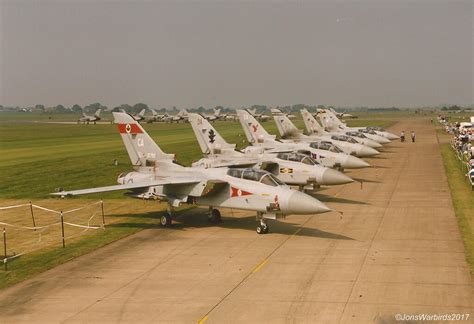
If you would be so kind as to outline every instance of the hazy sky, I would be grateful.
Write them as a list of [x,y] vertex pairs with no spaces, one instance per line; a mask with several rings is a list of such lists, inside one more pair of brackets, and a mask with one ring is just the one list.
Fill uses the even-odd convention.
[[144,102],[153,107],[190,107],[223,105],[233,107],[255,104],[280,105],[299,103],[345,106],[413,106],[446,103],[473,104],[473,12],[473,1],[315,1],[311,2],[239,1],[47,1],[0,0],[0,76],[0,105],[68,104],[100,102],[112,107],[122,103]]

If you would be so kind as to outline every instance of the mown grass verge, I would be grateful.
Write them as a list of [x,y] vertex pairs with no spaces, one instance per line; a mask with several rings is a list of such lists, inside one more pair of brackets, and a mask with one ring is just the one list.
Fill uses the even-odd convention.
[[[4,271],[3,264],[0,270],[0,289],[3,289],[52,268],[93,251],[104,246],[138,232],[144,229],[159,227],[159,217],[164,211],[158,211],[151,214],[149,213],[130,215],[132,217],[123,217],[123,215],[115,215],[107,216],[109,221],[115,217],[121,219],[118,221],[114,221],[104,230],[100,229],[95,232],[84,235],[71,241],[66,241],[66,247],[63,249],[61,243],[25,255],[13,260],[8,263],[8,271]],[[188,210],[193,207],[186,206],[177,211],[176,216]]]
[[474,277],[474,235],[473,231],[474,223],[474,193],[466,178],[464,169],[449,144],[442,144],[440,145],[445,171],[447,176],[454,208],[459,228],[461,232],[466,252],[466,258],[468,262],[470,272],[472,277]]

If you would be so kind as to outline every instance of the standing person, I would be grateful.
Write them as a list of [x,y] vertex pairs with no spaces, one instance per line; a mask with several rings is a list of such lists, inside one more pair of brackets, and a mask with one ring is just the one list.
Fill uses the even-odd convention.
[[413,130],[411,133],[411,137],[413,144],[415,141],[415,133]]
[[402,129],[402,133],[401,131],[400,136],[401,142],[404,142],[405,140],[405,133]]

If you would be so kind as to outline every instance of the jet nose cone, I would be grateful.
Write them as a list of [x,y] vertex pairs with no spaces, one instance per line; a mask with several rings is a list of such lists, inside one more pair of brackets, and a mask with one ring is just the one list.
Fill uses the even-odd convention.
[[345,163],[341,164],[343,168],[354,169],[369,167],[371,165],[369,164],[363,160],[353,156],[348,156],[346,159]]
[[288,208],[287,213],[292,214],[314,214],[327,212],[331,211],[329,208],[317,199],[306,194],[301,192],[295,191],[288,199]]
[[376,140],[381,144],[387,144],[391,142],[390,140],[382,136],[379,136],[379,139]]
[[379,152],[373,148],[367,146],[363,146],[359,151],[358,154],[359,152],[358,156],[363,157],[367,157],[377,155],[381,153]]
[[346,175],[336,170],[331,169],[327,168],[323,173],[322,178],[322,182],[319,184],[326,185],[337,185],[350,183],[355,181],[354,180]]
[[394,140],[399,139],[399,136],[396,135],[392,133],[387,132],[386,135],[387,133],[387,138],[391,140]]
[[369,144],[369,146],[376,149],[379,148],[383,147],[383,145],[375,141],[370,141]]

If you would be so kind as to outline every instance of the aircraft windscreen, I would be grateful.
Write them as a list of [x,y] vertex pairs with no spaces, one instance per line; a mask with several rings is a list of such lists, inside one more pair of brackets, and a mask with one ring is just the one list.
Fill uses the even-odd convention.
[[260,180],[261,183],[271,186],[277,186],[279,185],[275,182],[273,180],[269,175],[264,175]]
[[309,165],[315,165],[320,164],[308,156],[304,156],[302,160],[301,159],[301,163]]
[[243,170],[241,169],[236,169],[232,168],[227,171],[227,175],[237,178],[241,178],[242,176]]
[[339,141],[347,141],[347,137],[340,135],[334,135],[330,137],[332,138],[331,139]]
[[324,141],[319,143],[315,142],[310,144],[310,147],[336,153],[342,153],[343,151],[341,150],[333,144],[330,142]]
[[366,138],[366,137],[363,133],[357,132],[349,132],[345,133],[349,136],[351,136],[361,138]]

